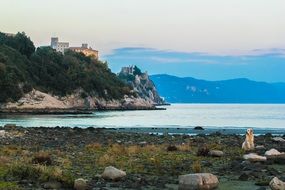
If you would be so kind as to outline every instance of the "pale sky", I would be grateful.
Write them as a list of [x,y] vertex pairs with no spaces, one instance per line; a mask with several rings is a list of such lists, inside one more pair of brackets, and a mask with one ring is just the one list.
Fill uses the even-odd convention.
[[30,36],[37,46],[49,44],[51,36],[58,36],[61,41],[68,41],[73,45],[79,45],[84,41],[103,54],[109,54],[113,49],[125,47],[142,47],[185,52],[204,52],[218,54],[233,54],[244,53],[256,49],[285,48],[285,0],[0,0],[0,31],[14,33],[18,31],[24,31]]

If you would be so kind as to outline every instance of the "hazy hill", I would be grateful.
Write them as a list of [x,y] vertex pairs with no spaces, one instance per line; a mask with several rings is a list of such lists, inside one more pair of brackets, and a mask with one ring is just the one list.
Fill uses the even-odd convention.
[[213,81],[199,80],[194,78],[188,77],[182,78],[174,76],[162,74],[163,75],[152,75],[151,78],[154,82],[156,86],[162,97],[164,97],[167,102],[188,103],[285,103],[285,83],[269,83],[252,81],[244,78],[238,79],[227,80],[217,81]]

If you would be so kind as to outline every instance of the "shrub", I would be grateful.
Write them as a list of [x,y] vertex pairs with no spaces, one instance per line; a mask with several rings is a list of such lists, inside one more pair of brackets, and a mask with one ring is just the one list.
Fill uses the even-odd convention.
[[52,161],[50,153],[42,151],[39,152],[35,154],[33,159],[33,163],[37,164],[50,165],[52,164]]
[[100,143],[94,143],[86,145],[86,147],[85,147],[87,151],[91,152],[99,150],[103,147],[102,146]]
[[82,92],[80,95],[81,99],[82,97],[83,99],[88,97],[88,94],[86,92]]
[[189,144],[182,144],[177,146],[178,150],[185,152],[187,152],[191,151],[191,145]]
[[209,150],[208,146],[204,144],[205,145],[199,146],[197,153],[197,156],[207,156],[209,152]]
[[99,157],[99,159],[97,161],[98,165],[105,167],[109,165],[114,165],[116,162],[116,157],[113,155],[107,154],[102,155],[104,156]]
[[132,155],[140,153],[142,150],[140,149],[142,148],[136,145],[132,145],[128,147],[127,148],[128,155]]
[[6,175],[8,177],[15,180],[21,180],[26,179],[36,181],[44,182],[52,180],[54,180],[62,182],[65,186],[70,187],[73,185],[74,178],[71,174],[63,172],[59,167],[54,167],[43,165],[33,165],[25,163],[20,163],[16,162],[12,164],[11,164]]
[[0,190],[20,190],[21,188],[16,184],[18,183],[12,182],[10,182],[0,181]]
[[195,161],[194,163],[193,161],[192,168],[192,169],[194,173],[200,173],[202,171],[202,167],[201,166],[200,161]]
[[1,162],[0,167],[2,165],[6,165],[10,163],[11,162],[11,158],[6,156],[0,156],[0,164]]
[[39,173],[38,170],[31,165],[27,165],[29,164],[15,162],[9,166],[9,170],[8,171],[7,176],[9,176],[15,179],[21,180],[24,179],[28,179],[33,180],[31,179],[36,179],[39,177]]
[[32,92],[32,88],[33,89],[31,84],[27,84],[27,83],[23,85],[22,89],[25,94],[30,92],[31,90]]
[[118,144],[114,144],[110,146],[107,152],[107,153],[117,155],[125,155],[127,154],[126,147],[123,145]]
[[174,145],[170,145],[167,147],[167,151],[177,151],[179,149]]

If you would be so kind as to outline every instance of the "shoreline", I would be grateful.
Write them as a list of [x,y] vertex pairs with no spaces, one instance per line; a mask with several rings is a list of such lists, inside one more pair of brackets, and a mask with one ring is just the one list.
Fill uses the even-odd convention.
[[43,109],[0,109],[0,115],[9,114],[17,115],[17,114],[21,115],[20,114],[26,115],[24,114],[31,115],[55,115],[74,114],[72,115],[81,114],[91,114],[95,112],[112,111],[128,111],[151,110],[166,110],[166,108],[156,107],[157,106],[153,107],[132,107],[128,108],[122,107],[117,108],[111,107],[104,107],[92,109],[49,109],[51,108]]
[[[231,127],[233,128],[225,127],[205,127],[198,126],[194,127],[172,127],[174,128],[167,127],[163,128],[159,127],[140,127],[132,128],[134,127],[107,128],[105,129],[109,129],[120,132],[133,133],[145,133],[161,135],[165,134],[184,135],[209,135],[213,134],[230,135],[244,135],[247,128],[248,127]],[[266,128],[255,128],[253,127],[255,136],[256,135],[264,135],[269,134],[269,133],[273,135],[280,136],[285,135],[285,129],[283,128],[274,128],[270,129]],[[196,129],[197,127],[201,128],[203,129]]]
[[[88,126],[62,126],[58,125],[54,126],[22,126],[15,123],[8,122],[6,123],[2,123],[2,126],[9,125],[16,126],[20,126],[24,128],[40,128],[55,129],[59,128],[66,129],[72,129],[77,128],[83,130],[89,129],[98,130],[103,130],[115,132],[119,133],[142,134],[148,134],[159,135],[159,136],[167,134],[172,135],[187,135],[191,136],[202,135],[209,135],[213,134],[222,135],[241,135],[241,136],[245,135],[245,131],[249,128],[253,128],[255,136],[260,136],[268,134],[279,136],[285,135],[285,128],[270,128],[248,127],[232,127],[200,126],[178,127],[177,126],[169,127],[170,126],[164,127],[127,127],[117,126],[119,127],[111,126],[96,126],[92,125]],[[43,116],[47,114],[16,114],[16,113],[11,115],[14,116],[36,115]],[[4,114],[0,114],[0,116],[7,116]],[[73,117],[76,117],[75,113]],[[57,115],[62,115],[60,114],[54,114]],[[47,115],[51,115],[53,114],[48,114]],[[1,122],[0,127],[1,129]]]

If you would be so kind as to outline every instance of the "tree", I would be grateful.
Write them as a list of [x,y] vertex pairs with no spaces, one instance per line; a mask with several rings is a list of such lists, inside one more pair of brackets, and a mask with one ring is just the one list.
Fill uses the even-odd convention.
[[133,74],[136,75],[141,75],[142,73],[140,69],[136,66],[134,66],[134,70]]
[[35,47],[33,43],[27,35],[23,32],[19,32],[14,36],[9,36],[3,33],[0,33],[0,45],[6,45],[15,49],[21,53],[29,58],[35,51]]
[[33,43],[30,39],[29,36],[28,38],[24,32],[20,33],[17,33],[15,37],[14,37],[16,45],[17,43],[16,49],[21,53],[24,55],[25,55],[29,58],[35,51],[35,47]]

